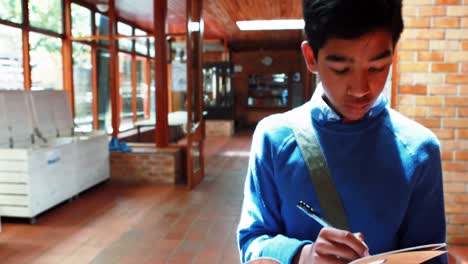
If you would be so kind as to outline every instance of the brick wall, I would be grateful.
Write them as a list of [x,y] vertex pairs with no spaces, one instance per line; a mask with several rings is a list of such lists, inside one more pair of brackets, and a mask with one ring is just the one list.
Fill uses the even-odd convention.
[[398,69],[396,93],[396,108],[404,114],[418,121],[433,131],[438,137],[442,146],[442,152],[444,176],[444,186],[448,228],[448,242],[452,244],[468,244],[468,0],[404,0],[404,11],[405,29],[398,50]]
[[133,143],[128,145],[132,148],[132,152],[127,153],[117,152],[111,152],[110,156],[111,174],[111,179],[130,183],[165,184],[180,184],[185,182],[185,162],[182,148],[155,148],[153,144],[141,143]]

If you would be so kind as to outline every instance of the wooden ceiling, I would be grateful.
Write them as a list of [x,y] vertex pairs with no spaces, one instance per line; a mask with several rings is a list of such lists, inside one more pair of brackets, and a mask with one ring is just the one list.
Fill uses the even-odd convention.
[[[236,21],[241,20],[278,19],[298,19],[302,18],[302,0],[203,0],[203,13],[205,24],[205,38],[212,39],[227,39],[232,50],[244,50],[288,48],[298,48],[303,38],[302,31],[298,30],[278,31],[240,31],[235,23]],[[115,0],[118,17],[130,22],[146,30],[153,31],[153,2],[158,0]],[[168,0],[168,30],[169,34],[181,34],[185,33],[185,17],[186,11],[185,4],[186,0]],[[81,0],[90,4],[105,3],[109,0]]]

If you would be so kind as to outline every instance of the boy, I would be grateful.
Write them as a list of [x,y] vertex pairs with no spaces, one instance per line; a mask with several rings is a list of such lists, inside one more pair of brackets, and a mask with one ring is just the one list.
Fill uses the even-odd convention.
[[[321,82],[310,101],[299,109],[309,119],[325,158],[330,175],[342,204],[350,230],[345,230],[323,226],[309,218],[295,207],[298,201],[304,201],[320,213],[322,209],[318,201],[316,189],[321,187],[313,185],[307,167],[296,142],[294,134],[285,121],[284,114],[270,116],[259,123],[253,137],[248,173],[245,184],[244,201],[238,232],[238,240],[242,262],[261,257],[271,257],[283,263],[343,263],[372,254],[419,245],[445,242],[445,219],[440,152],[438,140],[429,130],[389,108],[385,97],[381,94],[392,62],[393,51],[403,29],[402,0],[303,0],[306,41],[301,46],[309,70],[320,75]],[[438,263],[447,263],[446,256],[434,260]]]

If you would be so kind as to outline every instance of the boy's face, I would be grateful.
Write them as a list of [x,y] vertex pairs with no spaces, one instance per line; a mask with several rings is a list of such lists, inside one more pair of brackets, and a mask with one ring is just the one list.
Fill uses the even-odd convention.
[[305,41],[302,46],[303,53],[310,71],[319,73],[324,89],[324,98],[331,107],[337,112],[342,115],[344,122],[352,122],[361,119],[370,109],[379,95],[383,90],[392,60],[393,48],[392,38],[390,33],[381,31],[370,32],[358,38],[349,40],[332,38],[328,40],[324,46],[319,50],[318,58],[315,58],[311,48]]

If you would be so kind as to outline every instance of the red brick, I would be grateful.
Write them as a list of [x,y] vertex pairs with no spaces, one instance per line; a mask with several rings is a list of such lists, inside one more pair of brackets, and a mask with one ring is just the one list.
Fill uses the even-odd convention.
[[468,73],[468,63],[462,63],[461,66],[461,72],[466,73]]
[[428,16],[432,17],[439,16],[445,16],[446,14],[446,7],[444,6],[423,6],[419,7],[419,16]]
[[416,58],[415,54],[417,53],[410,51],[400,51],[396,54],[398,54],[398,61],[414,61],[415,57]]
[[402,15],[405,17],[409,16],[413,16],[413,17],[418,15],[417,8],[414,6],[408,6],[404,5],[402,9]]
[[402,94],[427,94],[427,86],[423,85],[401,85],[399,88],[399,93]]
[[[467,28],[468,26],[468,17],[464,17],[463,19],[462,17],[461,23],[461,27],[463,28]],[[468,0],[467,3],[468,5]]]
[[404,23],[406,27],[411,28],[429,28],[430,26],[430,18],[422,18],[416,17],[418,18],[409,17],[405,17],[404,19]]
[[459,85],[459,94],[462,95],[468,95],[468,85]]
[[402,40],[399,45],[399,48],[402,50],[427,50],[429,47],[429,41],[427,40]]
[[446,106],[467,106],[468,98],[467,96],[447,96],[445,100]]
[[398,70],[401,72],[428,72],[429,65],[426,63],[402,63],[401,65],[400,63]]
[[449,39],[453,39],[457,40],[468,39],[468,29],[447,29],[446,32],[446,38]]
[[457,51],[460,49],[460,41],[454,40],[431,40],[430,43],[430,50],[435,50],[446,51],[450,50]]
[[458,139],[468,139],[468,129],[460,129],[457,131],[457,135]]
[[406,5],[427,5],[432,4],[432,0],[405,0],[404,3]]
[[455,135],[455,131],[452,129],[432,129],[433,133],[434,132],[438,139],[454,139]]
[[406,116],[411,117],[422,117],[426,116],[427,110],[427,108],[425,107],[414,107],[412,106],[408,107],[400,106],[398,109],[399,112]]
[[458,6],[448,6],[447,9],[447,16],[459,16],[464,17],[468,16],[468,6],[464,6],[460,5]]
[[446,205],[446,212],[449,213],[464,213],[468,212],[468,205],[452,205],[448,204],[450,205]]
[[452,64],[446,63],[436,63],[432,64],[432,69],[431,67],[432,72],[457,72],[458,70],[458,64],[454,64],[453,62]]
[[443,61],[444,59],[444,53],[442,52],[428,52],[424,51],[426,52],[418,52],[418,60],[421,61]]
[[416,97],[416,105],[421,106],[442,106],[443,101],[443,97],[441,96],[420,96]]
[[455,159],[459,161],[468,161],[468,151],[456,151],[455,154]]
[[464,51],[448,51],[445,58],[446,60],[446,62],[464,62],[468,61],[468,52]]
[[440,95],[452,95],[457,94],[457,87],[454,85],[431,85],[428,90],[429,90],[428,92],[429,94]]
[[451,237],[451,236],[447,238],[447,243],[450,244],[467,245],[468,243],[468,237],[462,236],[455,236]]
[[441,17],[439,18],[434,18],[433,23],[433,27],[438,28],[456,28],[460,26],[460,18],[458,17]]
[[464,117],[468,117],[468,108],[465,108],[462,107],[458,108],[458,117],[462,118]]
[[437,117],[455,117],[456,112],[456,108],[450,107],[432,107],[428,109],[428,116]]
[[[454,198],[454,202],[457,203],[468,203],[468,194],[464,193],[466,194],[456,194]],[[466,216],[467,218],[468,216],[468,215]]]
[[435,0],[435,4],[440,5],[448,5],[457,4],[461,4],[461,0]]
[[[443,176],[445,181],[464,182],[468,182],[468,174],[467,174],[464,172],[444,172],[444,174]],[[468,198],[468,194],[464,194],[467,196],[467,200]],[[453,200],[455,201],[455,197]],[[467,201],[465,202],[468,202],[468,199]]]
[[447,234],[449,235],[453,235],[460,234],[464,233],[464,227],[461,225],[456,225],[452,224],[447,226]]
[[447,161],[452,161],[453,159],[453,151],[442,151],[441,156],[442,160]]
[[445,128],[468,128],[468,119],[466,118],[444,118],[443,123]]
[[439,118],[416,118],[415,121],[419,123],[428,128],[440,128],[441,126],[441,119]]
[[398,95],[396,104],[399,105],[415,105],[416,99],[415,101],[415,96],[411,95]]
[[464,193],[465,191],[465,183],[445,183],[444,186],[444,192],[451,193]]
[[449,75],[446,77],[446,81],[447,83],[458,84],[468,84],[468,75]]

